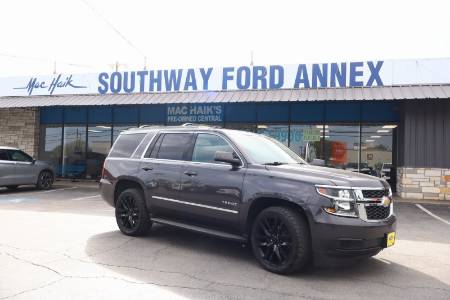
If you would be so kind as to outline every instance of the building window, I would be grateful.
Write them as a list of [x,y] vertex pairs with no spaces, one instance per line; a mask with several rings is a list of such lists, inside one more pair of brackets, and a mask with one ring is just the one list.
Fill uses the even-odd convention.
[[226,123],[225,126],[225,128],[230,129],[246,131],[252,132],[256,132],[256,124],[248,123]]
[[384,177],[390,183],[395,179],[391,177],[392,159],[392,149],[393,131],[396,127],[396,125],[386,124],[382,124],[378,125],[362,125],[361,148],[361,159],[360,172],[367,173],[380,177]]
[[321,131],[324,133],[324,154],[325,164],[330,167],[346,169],[353,171],[358,171],[359,157],[360,125],[325,125]]
[[101,175],[101,172],[104,160],[109,152],[111,145],[111,125],[94,125],[88,127],[88,143],[86,157],[86,179],[99,179]]
[[122,131],[125,131],[131,128],[135,128],[139,126],[136,124],[129,124],[127,125],[114,125],[113,128],[113,144],[117,138]]
[[322,149],[323,141],[323,133],[324,125],[290,125],[290,137],[289,148],[292,150],[308,162],[311,162],[315,159],[323,159]]
[[289,142],[289,126],[286,124],[258,124],[257,127],[257,132],[264,135],[269,136],[277,140],[287,146],[288,146]]
[[50,162],[52,165],[57,176],[61,176],[62,172],[61,165],[62,143],[62,126],[58,125],[41,125],[40,130],[39,156],[39,159]]
[[85,153],[86,147],[86,125],[75,125],[73,126],[65,126],[64,129],[63,159],[62,170],[62,176],[70,178],[85,178],[86,174],[86,157]]

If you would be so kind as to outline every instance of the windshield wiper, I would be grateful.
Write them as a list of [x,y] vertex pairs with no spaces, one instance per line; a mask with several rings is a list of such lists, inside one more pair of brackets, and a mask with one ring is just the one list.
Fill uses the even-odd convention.
[[286,164],[288,163],[280,162],[274,161],[276,162],[271,162],[265,163],[262,165],[266,165],[277,166]]

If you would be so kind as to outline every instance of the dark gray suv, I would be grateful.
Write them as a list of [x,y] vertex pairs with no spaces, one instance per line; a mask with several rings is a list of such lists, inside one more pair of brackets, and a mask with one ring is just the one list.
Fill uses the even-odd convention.
[[103,198],[114,207],[118,226],[124,234],[134,236],[146,234],[153,223],[160,223],[250,244],[256,259],[269,271],[284,274],[300,270],[315,258],[324,256],[369,257],[394,244],[396,220],[393,210],[391,189],[385,180],[371,176],[340,170],[309,165],[287,147],[273,139],[259,134],[190,124],[176,127],[148,127],[133,129],[121,133],[106,159],[100,184]]

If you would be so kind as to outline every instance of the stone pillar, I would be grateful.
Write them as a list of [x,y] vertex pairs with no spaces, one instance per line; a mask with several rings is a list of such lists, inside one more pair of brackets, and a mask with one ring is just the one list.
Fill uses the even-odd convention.
[[399,167],[397,170],[397,193],[401,198],[410,199],[441,200],[450,200],[450,169],[432,168],[421,168]]
[[33,157],[37,158],[39,146],[39,125],[40,121],[38,108],[8,108],[4,109],[0,109],[0,146],[9,146],[16,147],[24,151]]

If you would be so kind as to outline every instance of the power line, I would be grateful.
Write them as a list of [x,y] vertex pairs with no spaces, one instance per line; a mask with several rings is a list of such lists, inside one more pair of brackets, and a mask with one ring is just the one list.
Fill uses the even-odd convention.
[[134,49],[145,59],[146,59],[146,55],[136,46],[127,38],[126,38],[124,34],[123,34],[110,22],[99,12],[86,0],[81,0],[83,3],[91,9],[93,13],[100,17],[111,29],[125,41],[128,45]]
[[1,58],[2,57],[6,57],[16,59],[27,60],[45,62],[52,62],[76,67],[85,68],[90,68],[94,69],[95,67],[91,65],[82,64],[69,62],[56,60],[57,61],[48,58],[38,57],[27,56],[10,54],[11,53],[0,53]]

